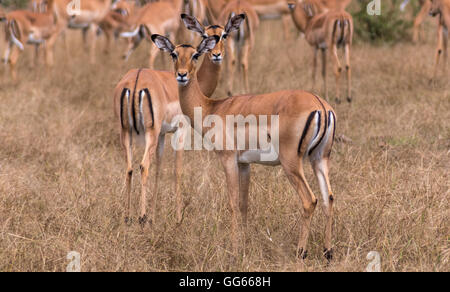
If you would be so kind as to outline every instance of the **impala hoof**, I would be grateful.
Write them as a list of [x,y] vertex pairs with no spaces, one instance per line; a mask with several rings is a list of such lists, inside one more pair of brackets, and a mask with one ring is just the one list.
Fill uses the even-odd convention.
[[132,222],[132,218],[128,217],[126,217],[125,216],[124,221],[127,226],[131,226]]
[[303,260],[304,260],[306,259],[308,255],[308,251],[306,250],[301,249],[299,252],[298,256]]
[[347,97],[347,101],[348,103],[352,103],[353,99],[352,97]]
[[144,227],[148,220],[148,219],[147,215],[143,215],[145,216],[139,217],[139,224],[142,226],[140,227]]
[[335,100],[336,104],[341,104],[341,99],[340,98],[336,98]]
[[329,263],[333,258],[333,250],[331,249],[327,250],[326,248],[324,251],[324,256],[328,261]]

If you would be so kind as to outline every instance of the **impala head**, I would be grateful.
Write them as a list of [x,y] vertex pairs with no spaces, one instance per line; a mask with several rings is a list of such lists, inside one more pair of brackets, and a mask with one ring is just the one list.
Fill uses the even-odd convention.
[[219,37],[214,35],[209,37],[204,38],[197,48],[190,45],[183,45],[175,46],[167,37],[155,34],[151,38],[157,47],[163,51],[170,53],[174,62],[175,76],[180,86],[187,86],[192,77],[196,74],[198,59],[204,54],[211,51],[219,41]]
[[208,56],[213,63],[217,64],[221,64],[223,60],[225,53],[225,48],[224,43],[228,36],[233,32],[239,29],[240,26],[245,19],[246,18],[245,14],[235,15],[230,17],[225,27],[218,25],[213,25],[205,28],[196,18],[182,13],[181,17],[187,29],[191,30],[198,33],[205,39],[212,36],[216,36],[219,40],[214,48],[209,52]]
[[431,5],[430,9],[429,14],[434,17],[441,13],[441,9],[442,1],[440,0],[431,0]]

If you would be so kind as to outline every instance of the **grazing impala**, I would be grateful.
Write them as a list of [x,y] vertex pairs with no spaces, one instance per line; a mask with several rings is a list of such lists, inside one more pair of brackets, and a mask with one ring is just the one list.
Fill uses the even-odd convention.
[[434,17],[439,16],[438,39],[438,46],[436,52],[436,59],[434,68],[433,72],[433,76],[430,82],[436,79],[438,67],[442,53],[444,57],[443,65],[444,73],[445,78],[448,79],[447,71],[448,53],[448,35],[450,27],[450,0],[431,0],[432,4],[431,3],[430,14]]
[[[230,205],[232,214],[231,222],[233,250],[236,255],[239,249],[240,226],[239,221],[239,208],[245,227],[247,220],[248,196],[250,173],[250,164],[256,163],[282,166],[288,178],[298,195],[302,205],[302,225],[297,252],[300,257],[306,257],[306,249],[312,217],[318,201],[308,184],[303,169],[304,158],[309,158],[318,179],[324,202],[324,208],[327,219],[325,237],[325,255],[330,261],[332,257],[331,237],[333,206],[334,199],[328,177],[328,165],[335,133],[336,119],[334,111],[326,101],[310,93],[302,91],[285,91],[260,95],[250,95],[217,100],[208,99],[201,91],[196,76],[197,65],[195,60],[203,54],[213,49],[220,38],[216,36],[205,38],[197,48],[187,45],[174,46],[168,38],[158,35],[152,35],[152,39],[159,48],[172,54],[174,62],[175,74],[178,84],[180,103],[183,114],[187,116],[198,133],[205,137],[207,128],[198,129],[194,124],[194,112],[201,108],[204,116],[215,117],[214,124],[230,125],[227,121],[230,117],[242,117],[248,120],[253,120],[253,123],[245,123],[239,127],[234,124],[215,134],[214,141],[226,141],[227,150],[215,149],[225,170]],[[248,147],[250,135],[245,135],[245,141],[240,141],[239,146],[235,146],[240,132],[248,132],[252,126],[256,126],[263,137],[257,145]],[[271,159],[263,159],[263,153],[269,151],[277,155]],[[262,146],[262,140],[268,140],[266,145]],[[268,122],[267,116],[276,117]]]
[[[158,33],[164,35],[168,35],[172,38],[175,38],[179,28],[179,17],[180,6],[179,2],[184,0],[172,0],[174,1],[155,2],[146,4],[145,6],[141,8],[137,17],[133,19],[133,23],[131,26],[131,32],[125,32],[121,34],[122,37],[131,38],[132,40],[129,45],[123,59],[127,60],[132,53],[139,45],[144,38],[149,37],[149,33]],[[150,49],[149,67],[153,69],[158,50],[156,47],[152,45]]]
[[37,13],[26,10],[18,10],[11,12],[6,15],[6,30],[8,43],[5,55],[5,61],[9,64],[11,76],[12,76],[13,80],[17,80],[16,65],[20,55],[20,52],[24,50],[26,44],[40,44],[45,42],[46,62],[47,66],[53,66],[53,48],[58,35],[60,31],[60,28],[57,24],[58,20],[54,12],[53,0],[48,0],[48,10],[44,13]]
[[[131,145],[133,136],[140,136],[145,142],[145,151],[141,166],[141,206],[139,222],[144,225],[147,220],[146,203],[146,186],[151,158],[156,151],[156,173],[151,214],[154,222],[157,198],[159,175],[165,140],[165,135],[177,131],[177,125],[173,122],[175,117],[182,114],[179,102],[177,85],[172,72],[163,72],[146,69],[130,70],[115,88],[114,101],[115,110],[121,135],[121,141],[126,152],[127,165],[126,180],[126,195],[127,200],[126,207],[125,221],[129,222],[131,198],[132,162],[132,154]],[[204,29],[196,19],[186,15],[182,15],[182,19],[187,27],[191,28],[195,27],[202,31],[202,35],[206,37],[215,35],[222,37],[213,52],[204,59],[198,75],[203,92],[208,96],[212,95],[217,85],[220,75],[221,61],[225,53],[223,43],[226,36],[238,28],[246,16],[240,15],[230,18],[226,27],[214,26]],[[182,201],[180,185],[183,151],[183,137],[179,140],[181,148],[176,151],[175,174],[175,188],[177,207],[177,221],[182,222]]]
[[228,95],[233,96],[233,84],[236,78],[235,71],[236,64],[242,68],[244,85],[246,93],[250,92],[249,78],[248,74],[249,68],[249,58],[251,51],[255,44],[255,36],[259,23],[258,15],[251,5],[247,1],[239,0],[234,0],[227,4],[223,9],[220,18],[221,22],[224,23],[229,15],[236,14],[245,14],[247,17],[244,25],[230,37],[227,43],[228,61]]
[[[430,10],[431,6],[431,0],[419,0],[419,5],[420,3],[421,8],[414,20],[413,31],[413,42],[416,43],[419,41],[419,38],[421,34],[421,25],[428,14]],[[405,0],[401,5],[401,10],[404,10],[406,6],[410,1],[411,0]]]
[[326,99],[328,99],[327,72],[327,50],[329,50],[332,59],[334,63],[334,70],[336,82],[336,93],[337,101],[340,102],[340,76],[342,72],[342,66],[338,56],[338,48],[343,46],[345,54],[345,68],[347,75],[347,101],[352,102],[351,90],[350,46],[351,46],[353,34],[353,21],[351,15],[342,10],[334,11],[328,11],[316,0],[306,0],[293,4],[289,4],[291,11],[293,20],[297,28],[305,34],[307,42],[314,48],[313,73],[313,88],[315,85],[318,49],[322,51],[322,74],[324,82],[324,90]]
[[[79,0],[54,0],[56,5],[56,13],[58,16],[60,26],[71,29],[83,29],[83,37],[86,38],[86,34],[90,33],[90,62],[95,64],[95,56],[97,33],[99,25],[110,10],[112,0],[93,0],[85,1],[81,0],[77,2]],[[77,7],[77,3],[81,4]],[[79,11],[77,11],[78,7]]]

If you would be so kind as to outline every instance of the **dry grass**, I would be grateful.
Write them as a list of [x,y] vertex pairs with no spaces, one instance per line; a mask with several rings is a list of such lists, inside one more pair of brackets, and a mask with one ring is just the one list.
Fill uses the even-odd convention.
[[[30,70],[26,63],[32,58],[30,53],[20,62],[22,82],[16,87],[4,77],[0,85],[0,271],[65,271],[67,253],[73,250],[81,252],[83,271],[363,271],[368,263],[366,256],[370,250],[381,253],[383,271],[450,271],[449,189],[450,119],[449,87],[442,78],[435,87],[428,85],[427,79],[431,70],[435,40],[416,46],[407,43],[391,47],[373,47],[362,44],[355,45],[353,53],[355,103],[335,105],[339,118],[339,133],[352,139],[352,143],[340,143],[334,148],[331,179],[337,199],[334,229],[335,261],[328,267],[322,255],[324,217],[319,207],[314,218],[309,246],[309,259],[300,263],[294,257],[299,225],[299,201],[280,168],[254,167],[250,200],[251,206],[245,258],[232,265],[230,259],[229,214],[223,172],[213,153],[186,152],[183,193],[187,206],[183,225],[177,226],[174,219],[173,152],[167,145],[163,168],[163,185],[160,190],[157,222],[143,230],[138,226],[125,227],[123,223],[123,186],[125,165],[113,119],[112,90],[115,84],[128,69],[147,63],[146,45],[125,65],[117,59],[118,52],[109,58],[102,55],[97,66],[88,66],[77,35],[72,39],[71,56],[64,55],[60,48],[57,52],[58,65],[47,75],[44,70]],[[265,92],[291,88],[310,89],[311,49],[301,40],[283,42],[278,23],[265,22],[258,34],[258,44],[251,61],[251,83],[254,92]],[[137,214],[139,178],[135,178],[133,210]],[[308,176],[315,192],[318,188],[308,167]],[[222,86],[217,95],[225,94]]]

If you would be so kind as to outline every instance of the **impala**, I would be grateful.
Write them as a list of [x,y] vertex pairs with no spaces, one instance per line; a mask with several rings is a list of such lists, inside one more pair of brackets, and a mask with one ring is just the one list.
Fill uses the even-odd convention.
[[[138,15],[133,20],[133,24],[130,26],[132,31],[130,32],[125,32],[120,35],[124,37],[133,39],[129,44],[127,51],[124,55],[124,59],[127,60],[132,53],[139,45],[143,39],[147,36],[149,37],[149,33],[158,33],[164,35],[168,35],[172,38],[175,38],[179,28],[179,20],[178,18],[181,5],[179,2],[185,0],[172,0],[174,1],[155,2],[146,4],[145,6],[141,8]],[[149,66],[150,68],[154,68],[154,64],[158,51],[156,47],[152,45],[150,49]]]
[[322,53],[322,75],[324,82],[324,86],[325,98],[328,99],[327,72],[327,50],[329,50],[331,57],[334,62],[334,70],[336,82],[336,91],[337,101],[340,102],[340,76],[342,72],[342,66],[338,56],[338,48],[343,46],[345,54],[345,68],[347,75],[347,101],[352,102],[351,90],[350,46],[351,46],[353,34],[353,20],[350,14],[342,10],[334,11],[328,11],[316,0],[305,0],[289,5],[294,23],[299,30],[304,33],[307,41],[314,49],[313,70],[313,89],[315,85],[317,62],[317,54],[320,49]]
[[[97,33],[99,25],[110,10],[111,0],[91,0],[87,1],[79,0],[54,0],[56,8],[55,13],[58,15],[59,25],[64,28],[75,29],[82,29],[85,43],[86,43],[87,32],[90,36],[89,50],[90,52],[90,62],[95,64],[95,56]],[[79,8],[79,11],[70,11],[69,7],[73,9]],[[80,7],[77,7],[78,3]]]
[[248,74],[249,68],[249,58],[251,51],[255,44],[255,34],[259,24],[258,14],[248,2],[240,0],[235,0],[227,4],[222,10],[220,18],[222,23],[224,23],[229,15],[235,14],[245,14],[247,17],[244,25],[230,37],[227,43],[228,60],[228,95],[233,96],[233,83],[236,78],[235,71],[236,64],[242,68],[244,85],[246,93],[250,92],[249,78]]
[[[420,3],[421,8],[414,20],[413,31],[413,42],[416,43],[419,41],[419,37],[421,33],[421,25],[429,12],[431,7],[431,0],[419,0],[419,5]],[[406,6],[410,1],[411,0],[405,0],[401,5],[401,10],[404,10]]]
[[[187,45],[174,46],[168,38],[158,35],[152,35],[152,39],[159,48],[170,53],[173,57],[175,72],[174,76],[177,80],[181,110],[189,118],[194,129],[203,136],[208,128],[204,128],[200,131],[194,124],[194,112],[200,107],[205,116],[215,117],[215,123],[221,122],[224,126],[228,116],[249,118],[254,117],[256,125],[261,130],[264,116],[272,115],[279,117],[278,122],[266,124],[268,145],[262,147],[260,142],[256,148],[248,147],[250,141],[246,141],[244,149],[236,148],[237,132],[247,132],[251,125],[247,123],[236,131],[235,125],[231,125],[231,131],[226,130],[213,139],[227,142],[227,151],[216,150],[226,174],[227,187],[232,216],[231,224],[232,234],[232,243],[234,254],[238,254],[241,229],[239,222],[239,208],[244,226],[247,222],[249,181],[250,177],[250,164],[257,163],[282,166],[290,182],[299,196],[302,206],[302,227],[299,239],[297,254],[305,259],[311,220],[318,201],[307,182],[303,170],[303,159],[309,158],[319,182],[324,201],[324,208],[327,218],[325,237],[325,255],[330,261],[332,257],[331,243],[332,209],[334,199],[328,177],[328,164],[334,138],[336,119],[334,111],[326,101],[310,93],[302,91],[285,91],[260,95],[250,95],[217,100],[210,99],[203,94],[198,83],[196,72],[197,67],[196,60],[203,54],[212,50],[220,39],[218,36],[211,36],[204,39],[197,48]],[[275,151],[277,158],[267,161],[261,157],[265,151]],[[230,144],[235,150],[229,149]]]
[[[151,212],[154,220],[157,197],[160,168],[162,159],[166,134],[176,132],[177,126],[173,121],[175,117],[182,114],[179,102],[177,85],[172,72],[164,72],[147,69],[130,70],[116,86],[114,96],[114,105],[121,136],[121,141],[126,153],[127,166],[126,177],[126,208],[125,221],[130,223],[131,183],[133,171],[132,162],[132,136],[140,136],[145,142],[145,151],[141,166],[141,206],[139,221],[142,226],[147,221],[146,202],[146,186],[151,158],[156,151],[156,172],[152,208]],[[195,18],[182,14],[183,21],[188,28],[196,27],[205,37],[214,36],[221,36],[222,40],[218,42],[214,51],[205,58],[199,71],[198,76],[202,90],[208,96],[212,95],[217,85],[220,75],[221,62],[225,53],[223,43],[227,35],[238,28],[246,16],[240,15],[230,18],[225,28],[220,26],[212,26],[205,29]],[[180,180],[182,171],[183,145],[183,137],[178,140],[181,147],[177,147],[175,166],[175,188],[177,207],[177,221],[182,222],[182,202]]]
[[24,50],[26,44],[41,44],[45,42],[46,64],[49,67],[53,65],[53,48],[58,35],[61,31],[59,26],[57,25],[58,20],[54,12],[54,0],[48,0],[48,10],[44,13],[37,13],[26,10],[18,10],[10,12],[6,16],[6,30],[8,42],[5,55],[5,60],[9,65],[12,78],[15,82],[17,79],[16,65],[20,55],[20,52]]
[[448,50],[448,35],[450,27],[450,0],[431,0],[430,14],[434,17],[439,16],[438,39],[438,46],[436,51],[435,66],[434,64],[433,76],[430,82],[432,82],[436,78],[438,67],[442,53],[444,56],[443,67],[444,71],[444,75],[447,80],[448,78],[447,72]]

